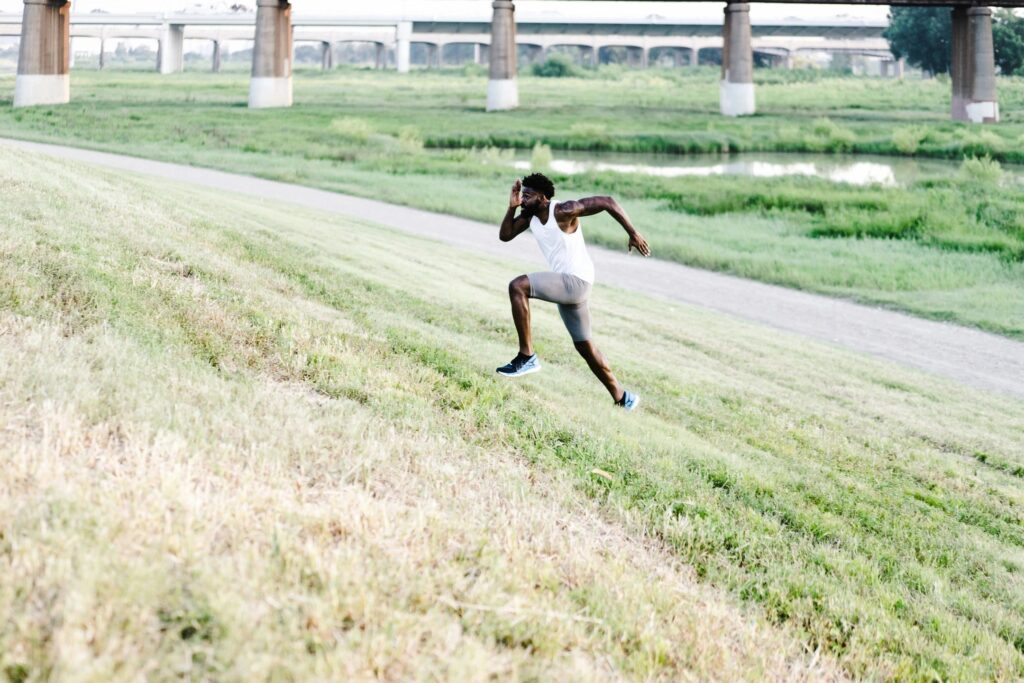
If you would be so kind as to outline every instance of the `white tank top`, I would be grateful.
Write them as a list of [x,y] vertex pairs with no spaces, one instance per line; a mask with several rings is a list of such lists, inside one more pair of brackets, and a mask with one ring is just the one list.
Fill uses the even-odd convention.
[[559,229],[555,216],[556,203],[549,203],[549,219],[545,224],[536,216],[531,217],[530,228],[540,249],[552,271],[575,276],[589,283],[593,283],[595,274],[594,265],[586,249],[582,232],[582,225],[578,226],[574,233],[568,234]]

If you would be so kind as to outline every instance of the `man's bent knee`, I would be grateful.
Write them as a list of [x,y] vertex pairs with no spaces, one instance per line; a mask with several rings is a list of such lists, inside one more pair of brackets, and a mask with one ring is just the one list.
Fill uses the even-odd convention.
[[529,297],[530,293],[530,282],[528,276],[524,275],[520,275],[509,282],[509,292],[510,296],[518,296]]

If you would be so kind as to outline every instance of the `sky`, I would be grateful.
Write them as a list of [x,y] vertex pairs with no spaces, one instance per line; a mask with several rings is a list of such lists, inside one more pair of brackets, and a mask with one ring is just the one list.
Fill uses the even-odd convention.
[[[751,3],[751,16],[755,21],[788,18],[823,20],[834,18],[884,20],[888,13],[888,5],[818,5],[773,3]],[[97,10],[118,13],[144,13],[186,11],[221,11],[235,3],[255,7],[255,0],[145,0],[72,0],[73,13],[90,12]],[[674,2],[670,3],[648,2],[573,2],[570,11],[583,11],[588,4],[599,5],[614,11],[640,16],[656,13],[668,16],[720,16],[724,2]],[[461,5],[483,6],[489,12],[490,0],[375,0],[372,4],[375,9],[385,13],[390,9],[435,7],[446,8]],[[346,5],[366,7],[365,0],[293,0],[293,11],[297,14],[344,15]],[[0,12],[22,12],[23,0],[0,0]],[[571,3],[518,0],[517,7],[542,5],[547,4],[565,6]]]

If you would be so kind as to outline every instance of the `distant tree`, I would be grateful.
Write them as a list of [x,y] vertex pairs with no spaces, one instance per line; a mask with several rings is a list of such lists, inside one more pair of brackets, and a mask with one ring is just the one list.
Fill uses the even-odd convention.
[[318,46],[306,45],[302,45],[294,48],[294,58],[295,62],[308,63],[320,63],[322,58],[321,48]]
[[891,6],[889,16],[889,26],[882,35],[889,41],[891,51],[896,58],[905,58],[911,64],[933,73],[949,72],[951,57],[951,12],[949,7],[913,7]]
[[548,56],[546,62],[532,65],[532,72],[535,76],[552,78],[569,77],[578,75],[577,70],[570,57],[567,55],[559,53],[553,53]]
[[993,38],[996,64],[1004,75],[1024,75],[1024,18],[1016,16],[1011,9],[1000,9],[995,12],[993,18]]

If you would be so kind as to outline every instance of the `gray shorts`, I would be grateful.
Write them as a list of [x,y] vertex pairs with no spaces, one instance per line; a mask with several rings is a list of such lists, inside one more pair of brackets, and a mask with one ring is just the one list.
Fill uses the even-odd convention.
[[573,275],[551,272],[536,272],[527,274],[530,284],[530,297],[558,304],[558,310],[569,333],[574,342],[588,341],[591,337],[591,323],[588,302],[592,284]]

